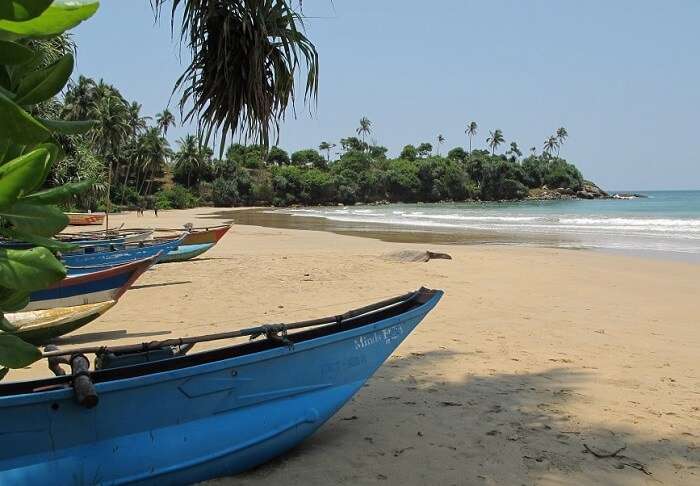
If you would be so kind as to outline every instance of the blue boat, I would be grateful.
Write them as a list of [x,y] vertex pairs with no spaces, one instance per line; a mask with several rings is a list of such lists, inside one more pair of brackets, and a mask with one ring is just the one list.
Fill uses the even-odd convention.
[[159,255],[152,257],[90,273],[69,276],[45,289],[30,293],[30,302],[22,311],[29,311],[74,306],[112,301],[117,301],[146,270],[154,264]]
[[115,266],[152,257],[159,254],[164,255],[177,248],[186,235],[173,239],[147,241],[113,247],[90,247],[82,248],[80,253],[73,253],[62,255],[61,259],[65,265],[69,275],[75,275],[94,272]]
[[[287,325],[263,326],[226,334],[230,336],[264,335],[262,339],[193,354],[121,366],[118,357],[151,352],[155,346],[187,343],[187,338],[121,347],[74,350],[117,357],[117,366],[85,372],[84,356],[60,350],[52,354],[70,353],[74,374],[35,381],[0,384],[0,483],[4,486],[34,484],[189,484],[210,478],[239,473],[267,461],[293,447],[313,433],[349,400],[438,302],[443,291],[421,289],[416,292],[333,317]],[[199,337],[201,342],[222,338],[222,334]]]

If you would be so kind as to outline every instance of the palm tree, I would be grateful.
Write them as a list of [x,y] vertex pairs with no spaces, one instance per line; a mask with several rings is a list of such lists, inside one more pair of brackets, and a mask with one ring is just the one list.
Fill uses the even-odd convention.
[[360,121],[360,125],[358,129],[357,127],[356,133],[362,137],[362,141],[364,146],[366,147],[365,140],[365,136],[371,134],[371,121],[366,117],[362,117]]
[[330,163],[330,150],[334,148],[337,144],[330,144],[327,142],[323,141],[319,146],[319,150],[322,151],[326,151],[327,153],[327,162]]
[[160,113],[156,114],[156,123],[158,128],[164,136],[167,135],[167,132],[170,126],[175,125],[175,119],[173,114],[166,108]]
[[557,158],[559,155],[559,150],[561,146],[564,142],[567,137],[568,137],[568,133],[566,129],[563,127],[561,127],[557,129],[556,133],[556,137],[558,140],[559,144],[557,147]]
[[93,79],[80,75],[76,84],[71,82],[66,91],[63,102],[63,117],[67,120],[84,120],[89,118],[90,109],[95,100],[95,90],[96,84]]
[[187,172],[187,186],[189,189],[190,185],[192,172],[200,171],[206,164],[208,159],[208,155],[195,136],[191,135],[187,136],[178,140],[180,146],[178,151],[174,155],[175,167],[178,172]]
[[553,135],[546,139],[543,146],[543,148],[544,152],[550,155],[551,155],[553,151],[559,147],[559,141],[557,137]]
[[314,45],[304,34],[302,17],[291,6],[292,2],[284,0],[251,1],[247,0],[229,0],[225,2],[213,2],[198,0],[150,0],[158,16],[164,8],[171,13],[173,25],[180,14],[181,41],[189,47],[192,59],[176,83],[175,90],[182,90],[180,109],[188,108],[181,122],[196,121],[205,144],[216,132],[222,136],[218,142],[223,153],[228,133],[239,130],[246,136],[258,139],[263,146],[269,145],[270,134],[279,133],[279,123],[290,104],[294,106],[298,77],[305,80],[304,101],[314,101],[318,90],[318,54]]
[[158,128],[149,127],[139,140],[140,147],[139,151],[140,155],[141,169],[143,171],[144,177],[138,190],[140,195],[145,183],[145,190],[144,194],[149,194],[153,179],[157,173],[161,172],[167,160],[172,154],[167,141]]
[[468,124],[466,129],[465,130],[465,134],[467,134],[469,138],[469,151],[471,154],[472,150],[472,138],[477,134],[478,126],[476,122],[473,121]]
[[[123,152],[126,154],[126,167],[123,185],[123,188],[127,186],[130,174],[134,156],[136,152],[135,147],[139,135],[144,132],[147,126],[145,121],[151,117],[142,117],[140,113],[141,111],[142,105],[136,102],[132,102],[127,108],[128,112],[128,123],[131,129],[131,138],[130,147]],[[126,195],[126,191],[122,189],[122,196],[121,203],[124,204]]]
[[108,175],[106,196],[107,200],[107,214],[105,222],[108,230],[109,224],[109,213],[111,209],[111,201],[110,196],[113,170],[121,148],[128,140],[132,132],[129,122],[129,111],[126,103],[116,90],[101,82],[95,87],[95,98],[88,111],[89,118],[95,120],[95,125],[90,132],[90,139],[97,152],[108,167]]
[[439,157],[440,155],[440,146],[446,141],[443,135],[441,134],[439,134],[437,138],[438,154]]
[[513,141],[513,142],[510,143],[510,147],[506,154],[510,154],[513,158],[514,161],[517,161],[520,156],[522,156],[522,153],[517,143]]
[[501,129],[497,129],[494,131],[490,131],[487,140],[488,145],[491,147],[493,156],[496,148],[505,141]]

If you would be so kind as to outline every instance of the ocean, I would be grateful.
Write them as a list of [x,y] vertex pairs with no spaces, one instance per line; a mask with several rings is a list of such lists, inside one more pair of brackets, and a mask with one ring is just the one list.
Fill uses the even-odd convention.
[[[324,224],[310,225],[316,228],[342,231],[415,233],[417,242],[422,234],[443,235],[445,242],[543,245],[564,248],[591,249],[658,255],[700,261],[700,191],[647,191],[641,193],[649,197],[618,200],[570,200],[473,203],[399,204],[364,206],[345,206],[274,209],[265,212],[285,214],[308,221],[322,219]],[[438,237],[426,241],[441,241]]]

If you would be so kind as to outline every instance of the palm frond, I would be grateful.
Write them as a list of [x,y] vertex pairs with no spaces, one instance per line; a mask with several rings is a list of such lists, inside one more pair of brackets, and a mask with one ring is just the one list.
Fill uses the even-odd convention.
[[[295,102],[295,75],[305,67],[306,71],[304,100],[316,100],[319,78],[318,55],[315,47],[303,32],[303,21],[286,0],[171,0],[171,26],[174,30],[176,18],[181,9],[181,42],[185,43],[192,53],[192,61],[177,81],[173,91],[181,90],[180,109],[183,122],[196,121],[205,142],[220,135],[219,144],[223,152],[228,134],[238,131],[247,139],[254,139],[267,146],[273,133],[276,137],[287,108]],[[150,0],[158,16],[168,0]]]

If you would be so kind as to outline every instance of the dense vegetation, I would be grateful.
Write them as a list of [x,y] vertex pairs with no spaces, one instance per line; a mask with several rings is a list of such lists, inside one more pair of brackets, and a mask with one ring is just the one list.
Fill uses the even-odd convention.
[[[540,154],[533,148],[530,155],[524,158],[516,142],[511,142],[503,154],[496,153],[505,142],[501,129],[490,132],[487,141],[490,150],[455,148],[440,156],[445,139],[441,134],[436,139],[437,150],[428,142],[404,146],[397,158],[388,158],[386,147],[366,143],[365,139],[371,132],[371,121],[362,117],[356,135],[341,139],[338,144],[323,142],[315,149],[305,149],[290,153],[278,147],[232,144],[220,158],[192,134],[177,140],[177,150],[172,150],[166,138],[168,129],[175,123],[174,115],[166,109],[153,120],[141,114],[141,104],[124,99],[116,88],[104,82],[81,77],[68,88],[55,110],[66,119],[94,119],[97,125],[86,135],[67,137],[64,143],[68,157],[52,171],[52,180],[58,183],[97,177],[106,182],[80,201],[88,209],[105,209],[107,181],[111,179],[111,202],[126,207],[184,208],[200,204],[212,204],[220,206],[271,205],[275,206],[391,202],[421,202],[519,199],[527,196],[529,189],[545,186],[579,191],[584,180],[576,168],[557,155],[568,133],[562,128],[546,141]],[[471,122],[465,131],[471,145],[478,132],[477,123]]]

